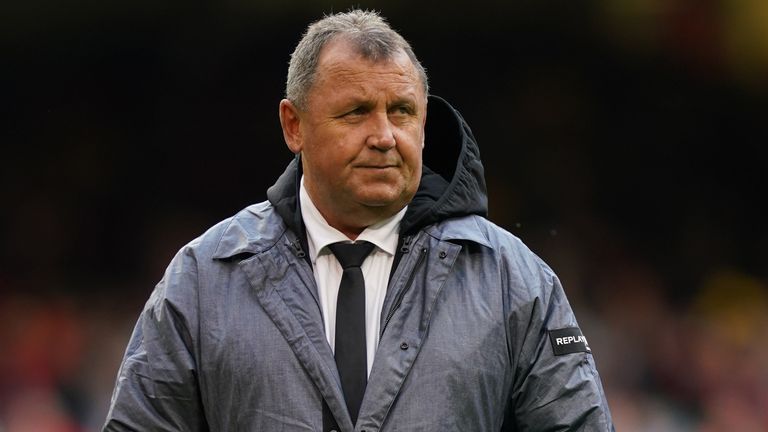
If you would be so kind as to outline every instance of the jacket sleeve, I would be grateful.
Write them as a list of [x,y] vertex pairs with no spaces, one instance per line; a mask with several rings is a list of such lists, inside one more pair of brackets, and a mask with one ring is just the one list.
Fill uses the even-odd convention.
[[140,316],[130,340],[120,368],[103,431],[207,431],[200,396],[194,349],[195,344],[192,331],[197,328],[197,317],[196,274],[194,260],[191,255],[182,251],[172,261],[163,278],[155,288]]
[[575,317],[558,279],[547,265],[536,258],[509,272],[511,282],[507,302],[509,313],[508,329],[515,376],[505,422],[513,431],[615,431],[607,402],[591,351],[577,324]]

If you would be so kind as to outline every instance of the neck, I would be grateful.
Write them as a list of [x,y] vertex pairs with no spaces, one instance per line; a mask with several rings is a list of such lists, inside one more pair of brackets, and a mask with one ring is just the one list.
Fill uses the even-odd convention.
[[[338,230],[351,240],[353,241],[369,226],[376,222],[374,222],[364,225],[345,223],[345,221],[335,217],[332,215],[327,213],[319,207],[316,207],[323,217],[330,226]],[[356,219],[350,216],[349,220],[366,220],[362,218]]]

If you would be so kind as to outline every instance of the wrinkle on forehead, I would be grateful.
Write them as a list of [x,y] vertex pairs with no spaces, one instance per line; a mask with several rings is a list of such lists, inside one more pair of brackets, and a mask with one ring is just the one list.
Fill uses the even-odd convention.
[[339,71],[333,72],[329,72],[326,78],[320,83],[334,89],[337,94],[355,93],[360,96],[373,96],[377,94],[383,95],[384,93],[397,95],[399,97],[405,97],[418,98],[420,85],[412,77],[407,74],[401,73],[394,73],[387,71],[352,71],[340,69]]
[[317,86],[329,81],[336,81],[340,83],[349,84],[369,82],[384,82],[420,88],[421,84],[415,67],[406,53],[401,50],[388,57],[374,60],[364,57],[354,45],[344,40],[331,41],[323,50],[318,63]]

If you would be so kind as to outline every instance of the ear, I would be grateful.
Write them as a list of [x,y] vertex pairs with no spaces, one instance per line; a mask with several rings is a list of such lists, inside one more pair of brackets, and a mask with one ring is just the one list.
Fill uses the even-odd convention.
[[300,113],[297,107],[291,102],[291,101],[284,99],[280,101],[279,112],[280,121],[285,141],[289,149],[295,154],[301,153],[303,146],[300,124],[301,120]]

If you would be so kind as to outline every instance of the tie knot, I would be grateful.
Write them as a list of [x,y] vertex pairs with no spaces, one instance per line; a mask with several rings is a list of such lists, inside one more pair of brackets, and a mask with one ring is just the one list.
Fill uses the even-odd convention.
[[354,267],[360,267],[365,259],[373,249],[374,245],[368,242],[360,242],[358,243],[336,243],[328,246],[339,262],[343,269]]

